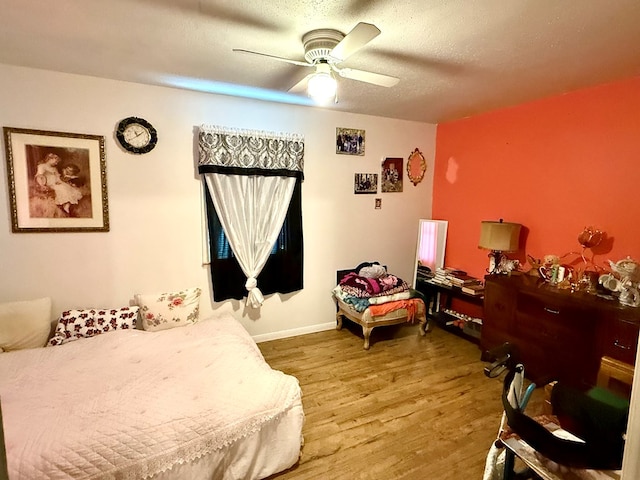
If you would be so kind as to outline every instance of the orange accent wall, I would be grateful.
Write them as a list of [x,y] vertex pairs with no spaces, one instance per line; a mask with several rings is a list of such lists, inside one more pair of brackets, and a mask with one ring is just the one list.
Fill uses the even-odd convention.
[[[482,277],[488,265],[487,252],[477,248],[481,220],[503,220],[522,224],[521,250],[508,257],[520,259],[524,269],[528,270],[525,253],[540,258],[547,254],[563,255],[570,252],[582,252],[576,236],[587,226],[593,226],[607,233],[607,238],[592,252],[588,249],[585,254],[601,267],[609,259],[616,261],[629,255],[640,262],[640,77],[625,81],[603,85],[439,125],[437,131],[433,195],[433,218],[449,220],[445,264],[466,270],[472,275]],[[582,262],[578,255],[569,255],[564,261],[578,265]]]

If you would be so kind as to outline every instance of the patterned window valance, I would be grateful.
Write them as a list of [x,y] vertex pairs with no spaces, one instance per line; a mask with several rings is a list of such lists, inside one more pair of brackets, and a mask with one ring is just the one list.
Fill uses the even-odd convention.
[[243,130],[217,126],[208,126],[202,125],[199,131],[199,160],[198,167],[199,173],[221,173],[241,175],[288,176],[303,178],[304,136],[296,134],[287,134],[259,131]]

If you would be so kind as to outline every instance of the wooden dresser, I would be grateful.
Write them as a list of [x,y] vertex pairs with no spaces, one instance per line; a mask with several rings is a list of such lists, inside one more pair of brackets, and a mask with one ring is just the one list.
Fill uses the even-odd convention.
[[481,340],[481,349],[488,350],[509,341],[514,346],[519,360],[524,364],[527,377],[540,386],[551,380],[559,380],[581,387],[595,385],[600,359],[604,355],[634,365],[640,327],[640,308],[626,307],[613,300],[581,292],[572,293],[567,290],[561,290],[542,282],[539,278],[525,275],[490,275],[485,278],[484,315]]

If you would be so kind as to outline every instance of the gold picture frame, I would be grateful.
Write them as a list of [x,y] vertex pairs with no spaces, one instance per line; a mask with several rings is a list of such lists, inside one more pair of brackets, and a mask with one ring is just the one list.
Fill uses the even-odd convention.
[[37,232],[105,232],[109,230],[104,136],[3,127],[12,223],[12,231],[16,233]]
[[407,175],[413,184],[415,186],[422,181],[427,168],[426,161],[423,155],[418,148],[415,148],[413,152],[409,156],[407,162]]
[[336,153],[339,154],[365,156],[365,130],[359,129],[346,128],[336,127]]

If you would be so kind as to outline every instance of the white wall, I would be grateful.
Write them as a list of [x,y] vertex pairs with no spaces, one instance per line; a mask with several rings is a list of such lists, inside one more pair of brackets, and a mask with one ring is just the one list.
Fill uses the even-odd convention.
[[[337,269],[352,267],[363,261],[378,260],[399,276],[411,282],[418,218],[430,218],[436,125],[335,112],[317,108],[294,106],[0,65],[0,125],[12,127],[103,135],[105,142],[111,231],[106,233],[12,233],[5,161],[0,163],[0,302],[50,296],[53,300],[53,318],[66,308],[117,307],[128,304],[135,293],[150,293],[200,285],[204,292],[201,307],[203,316],[217,309],[229,309],[258,340],[330,328],[334,323],[335,308],[330,296]],[[213,304],[208,268],[202,265],[201,187],[196,171],[196,128],[202,123],[271,131],[302,133],[305,137],[305,181],[303,185],[303,216],[305,251],[304,290],[291,295],[271,295],[259,311],[246,310],[242,300]],[[424,154],[429,166],[423,182],[414,187],[405,176],[404,192],[369,195],[353,195],[354,172],[379,173],[383,157],[405,157],[417,146]],[[151,153],[140,156],[125,153],[115,142],[114,127],[127,116],[140,116],[151,122],[159,132],[159,143]],[[366,130],[366,156],[335,155],[335,127],[359,128]],[[383,198],[382,210],[374,210],[374,197]]]

